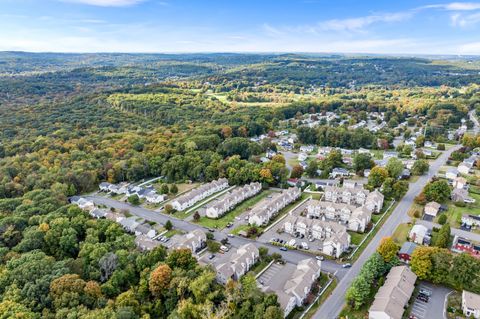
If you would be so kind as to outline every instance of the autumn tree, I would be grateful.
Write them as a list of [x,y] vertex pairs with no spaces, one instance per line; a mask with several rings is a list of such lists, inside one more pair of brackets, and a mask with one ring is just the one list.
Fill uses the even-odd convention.
[[399,249],[398,245],[397,245],[391,237],[383,237],[381,241],[379,247],[378,245],[377,251],[383,258],[386,263],[391,262],[396,256]]
[[155,268],[150,275],[149,285],[149,289],[152,294],[156,297],[161,297],[168,286],[170,282],[172,275],[172,269],[166,264],[162,264]]
[[385,168],[377,166],[371,170],[371,171],[368,178],[368,184],[375,188],[380,187],[388,176],[388,172]]

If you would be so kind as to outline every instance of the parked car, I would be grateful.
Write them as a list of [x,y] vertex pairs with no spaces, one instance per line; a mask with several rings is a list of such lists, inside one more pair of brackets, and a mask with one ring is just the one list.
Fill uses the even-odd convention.
[[212,254],[208,257],[211,261],[215,256],[215,254]]
[[343,268],[350,268],[351,266],[351,264],[349,263],[345,263],[347,264],[343,264],[342,267]]
[[324,260],[324,256],[316,256],[316,259],[322,261]]
[[432,293],[430,292],[432,291],[423,288],[419,290],[419,294],[420,294],[430,297]]
[[227,235],[229,238],[233,238],[235,236],[233,234],[229,234]]
[[285,247],[280,247],[280,250],[282,251],[286,251],[289,250]]

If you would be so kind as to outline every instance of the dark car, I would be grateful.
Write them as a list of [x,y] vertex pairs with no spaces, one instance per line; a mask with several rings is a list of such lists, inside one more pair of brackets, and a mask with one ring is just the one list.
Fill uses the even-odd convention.
[[280,247],[280,250],[282,251],[286,251],[289,250],[285,247]]

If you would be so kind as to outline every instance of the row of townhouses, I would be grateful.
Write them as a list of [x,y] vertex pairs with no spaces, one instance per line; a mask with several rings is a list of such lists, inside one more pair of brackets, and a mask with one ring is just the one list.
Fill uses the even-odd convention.
[[230,280],[239,280],[241,276],[245,275],[252,266],[258,261],[259,255],[259,251],[255,245],[251,243],[249,243],[239,247],[236,252],[232,254],[228,262],[220,264],[216,267],[216,277],[218,282],[222,284],[226,284]]
[[384,284],[378,291],[372,304],[369,310],[369,319],[382,319],[386,318],[395,319],[401,319],[408,303],[414,290],[417,277],[407,266],[397,266],[392,268],[387,276]]
[[194,205],[194,204],[211,195],[227,188],[228,188],[228,179],[222,178],[203,185],[191,191],[186,194],[182,195],[175,199],[171,203],[172,207],[178,211],[182,211]]
[[310,258],[299,261],[295,269],[282,288],[283,289],[273,289],[268,286],[264,287],[262,291],[269,292],[274,292],[277,294],[279,303],[284,312],[284,317],[287,317],[296,306],[300,307],[303,306],[312,287],[315,282],[319,277],[321,272],[321,262]]
[[259,193],[262,188],[262,184],[255,182],[250,184],[237,188],[232,191],[227,193],[220,198],[215,200],[207,205],[206,212],[206,216],[210,218],[218,218],[222,216],[232,209],[237,205],[243,201]]
[[341,203],[336,203],[314,200],[309,200],[306,210],[308,217],[317,219],[334,221],[346,225],[349,230],[363,233],[371,220],[372,212],[364,206],[357,207],[352,205]]
[[375,213],[379,213],[383,207],[384,197],[378,190],[371,192],[363,188],[363,185],[358,184],[353,181],[344,181],[343,187],[333,186],[326,186],[323,200],[330,202],[341,203],[358,206],[364,206],[370,211]]
[[280,193],[267,197],[255,206],[250,213],[248,221],[250,225],[254,225],[261,226],[268,224],[271,218],[273,217],[282,209],[299,198],[301,194],[301,190],[296,187],[291,187],[291,188],[284,190]]
[[172,242],[170,248],[175,249],[188,249],[195,253],[199,251],[205,247],[207,238],[205,232],[199,229],[196,229],[184,235],[180,235],[178,234],[173,236],[171,240]]
[[334,222],[318,220],[300,216],[288,215],[283,222],[283,230],[287,233],[293,236],[298,234],[301,235],[322,241],[322,252],[327,255],[338,258],[349,248],[351,239],[345,226]]
[[127,196],[137,195],[140,199],[144,199],[151,203],[159,203],[165,201],[165,196],[156,192],[155,188],[151,186],[147,187],[144,187],[122,183],[117,185],[106,182],[101,182],[99,186],[100,191],[116,194],[124,194]]

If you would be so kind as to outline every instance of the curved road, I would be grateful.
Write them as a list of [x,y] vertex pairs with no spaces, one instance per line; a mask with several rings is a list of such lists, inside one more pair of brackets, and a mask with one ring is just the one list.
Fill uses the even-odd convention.
[[409,190],[406,194],[399,202],[397,206],[359,257],[358,259],[342,278],[330,296],[323,303],[319,309],[312,318],[319,319],[332,319],[338,317],[345,303],[345,294],[354,278],[359,274],[361,268],[366,261],[376,250],[382,238],[391,235],[399,224],[409,222],[410,218],[407,213],[412,204],[414,199],[422,190],[431,178],[436,175],[442,165],[444,165],[453,151],[459,149],[459,144],[444,152],[435,161],[431,162],[429,171],[426,175],[422,176],[415,182],[410,184]]

